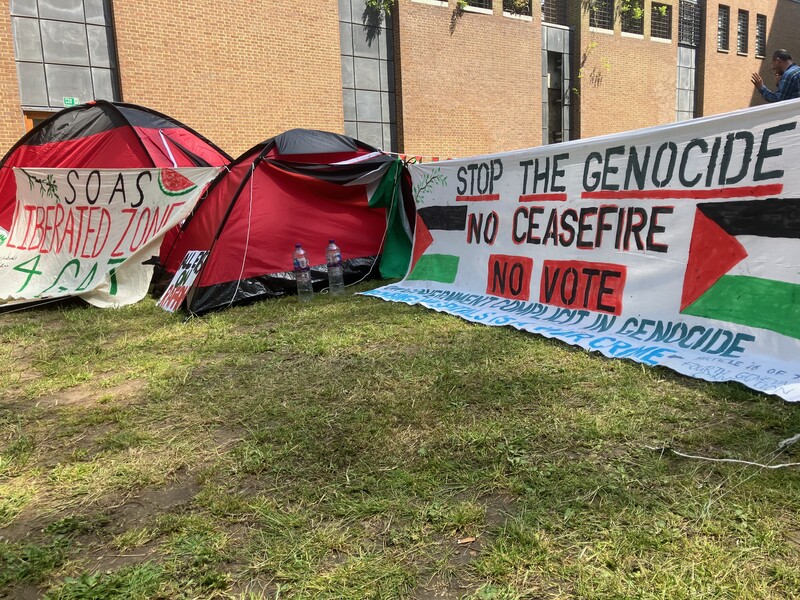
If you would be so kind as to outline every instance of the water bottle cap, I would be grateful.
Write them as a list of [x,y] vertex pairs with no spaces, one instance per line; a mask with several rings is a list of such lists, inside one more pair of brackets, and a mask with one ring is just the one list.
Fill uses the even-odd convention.
[[335,243],[334,239],[330,239],[329,242],[331,244],[335,244]]
[[296,243],[295,246],[297,248],[301,248],[301,244],[300,243]]

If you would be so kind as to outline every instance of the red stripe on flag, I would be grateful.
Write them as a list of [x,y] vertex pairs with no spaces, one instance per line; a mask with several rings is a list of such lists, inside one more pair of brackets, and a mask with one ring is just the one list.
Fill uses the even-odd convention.
[[500,194],[485,194],[483,195],[462,195],[456,196],[456,201],[459,202],[488,201],[496,201],[500,199]]
[[562,202],[567,200],[567,193],[546,193],[544,194],[528,194],[519,196],[519,202],[553,201]]
[[581,194],[581,199],[598,199],[602,200],[621,199],[635,199],[639,200],[660,199],[717,199],[774,196],[783,192],[783,184],[768,184],[766,185],[726,188],[704,189],[697,190],[687,189],[624,190],[616,190],[586,191]]

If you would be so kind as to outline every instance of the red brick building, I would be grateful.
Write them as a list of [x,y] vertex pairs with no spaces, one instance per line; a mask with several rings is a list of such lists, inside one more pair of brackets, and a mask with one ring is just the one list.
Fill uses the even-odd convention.
[[800,3],[790,0],[605,0],[431,0],[396,0],[390,17],[367,7],[365,0],[232,0],[224,4],[207,0],[0,0],[0,155],[31,126],[66,105],[103,97],[141,104],[166,113],[196,129],[233,155],[272,135],[296,126],[348,133],[385,149],[425,156],[458,156],[495,152],[673,122],[763,103],[748,80],[757,69],[772,84],[768,55],[781,46],[800,56],[796,34],[800,21]]

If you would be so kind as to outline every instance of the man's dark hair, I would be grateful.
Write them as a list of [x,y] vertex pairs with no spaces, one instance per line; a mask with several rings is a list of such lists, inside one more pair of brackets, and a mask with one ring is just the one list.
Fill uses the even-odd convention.
[[783,49],[777,49],[773,54],[773,59],[778,59],[782,61],[792,61],[792,56],[787,50]]

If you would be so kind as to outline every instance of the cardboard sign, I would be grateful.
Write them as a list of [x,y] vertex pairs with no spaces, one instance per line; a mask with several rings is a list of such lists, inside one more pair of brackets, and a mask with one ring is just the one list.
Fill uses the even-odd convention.
[[162,295],[158,303],[161,308],[169,312],[174,312],[179,309],[193,283],[203,266],[208,255],[209,251],[189,251],[185,256],[179,268],[168,287]]

